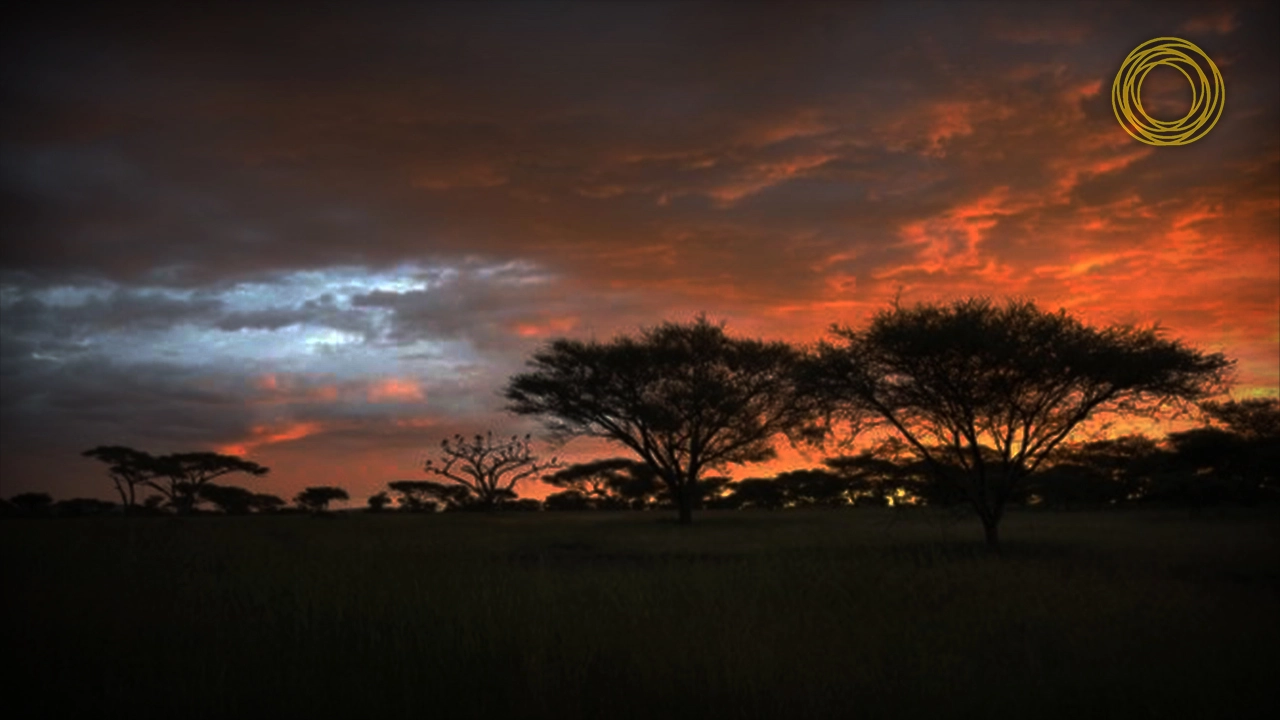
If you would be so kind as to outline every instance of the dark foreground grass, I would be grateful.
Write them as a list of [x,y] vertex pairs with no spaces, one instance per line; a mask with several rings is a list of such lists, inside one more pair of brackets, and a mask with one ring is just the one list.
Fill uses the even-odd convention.
[[777,513],[702,513],[688,529],[654,514],[388,516],[98,519],[0,523],[3,544],[5,717],[659,718],[983,717],[988,718],[1238,718],[1275,716],[1280,658],[1280,527],[1274,512],[1188,517],[1184,514],[1014,514],[1005,525],[1005,556],[993,557],[980,546],[976,524],[940,525],[933,516],[855,510]]

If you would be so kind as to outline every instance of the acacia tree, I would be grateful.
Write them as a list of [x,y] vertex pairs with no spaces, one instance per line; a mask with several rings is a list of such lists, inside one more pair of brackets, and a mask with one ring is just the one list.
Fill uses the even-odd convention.
[[647,496],[655,495],[658,490],[655,473],[647,464],[623,457],[600,459],[572,465],[542,478],[542,482],[562,489],[563,493],[557,493],[558,503],[573,505],[576,497],[579,504],[596,509],[624,509],[632,507]]
[[1231,362],[1220,354],[1205,354],[1163,337],[1158,328],[1142,329],[1124,324],[1096,330],[1065,314],[1040,311],[1032,302],[1010,301],[1001,306],[979,297],[942,305],[895,306],[878,314],[864,331],[832,326],[837,344],[820,344],[806,388],[837,414],[852,421],[855,432],[871,424],[886,425],[898,433],[931,470],[932,481],[955,488],[980,517],[989,546],[999,549],[998,529],[1006,504],[1044,460],[1086,420],[1104,413],[1151,415],[1170,402],[1198,400],[1222,391]]
[[484,435],[476,434],[470,442],[460,434],[442,441],[441,448],[444,458],[439,465],[429,458],[424,465],[424,470],[446,478],[470,491],[478,507],[492,509],[505,500],[515,497],[514,488],[519,481],[559,465],[554,457],[548,462],[539,462],[531,447],[531,435],[513,436],[507,441],[495,441],[492,431]]
[[348,500],[349,496],[346,490],[340,487],[330,486],[319,486],[306,488],[295,496],[295,503],[302,509],[317,513],[326,512],[330,503],[337,500]]
[[703,472],[728,465],[763,461],[774,456],[773,440],[781,433],[798,435],[813,414],[791,379],[800,355],[785,343],[733,338],[701,316],[691,324],[668,323],[643,331],[639,339],[622,336],[608,343],[558,339],[528,361],[532,371],[512,377],[505,391],[509,410],[522,415],[539,415],[559,437],[586,436],[608,439],[628,447],[657,474],[668,489],[683,524],[690,523]]
[[127,515],[136,504],[136,487],[145,484],[156,476],[156,458],[145,452],[122,446],[99,446],[81,453],[85,457],[94,458],[107,464],[109,476],[122,500],[123,510]]
[[256,512],[265,513],[273,513],[282,509],[286,504],[285,500],[273,494],[257,493],[259,494],[253,494],[250,507]]
[[1250,505],[1275,497],[1280,489],[1280,420],[1280,398],[1253,398],[1226,402],[1205,402],[1200,405],[1209,423],[1202,427],[1170,434],[1167,439],[1174,452],[1173,460],[1184,470],[1185,498],[1193,507],[1217,500],[1230,499]]
[[252,491],[236,486],[228,486],[206,483],[199,488],[198,495],[200,499],[213,503],[225,514],[234,515],[248,514],[254,506],[256,496]]
[[382,512],[390,502],[390,498],[386,491],[382,491],[370,496],[367,501],[367,512]]
[[598,500],[606,499],[610,494],[611,485],[622,477],[635,461],[625,458],[606,458],[568,466],[542,478],[542,482],[561,489],[578,493],[587,498]]
[[[147,485],[162,493],[172,506],[180,513],[190,512],[196,503],[202,486],[216,478],[232,473],[242,472],[261,477],[269,472],[269,468],[236,456],[207,452],[191,452],[167,455],[156,458],[152,464],[152,476],[145,481]],[[158,482],[162,478],[167,482]]]
[[50,515],[54,502],[52,496],[43,492],[25,492],[12,497],[9,501],[21,515],[35,517]]
[[397,495],[399,508],[411,512],[434,512],[438,506],[436,487],[446,487],[442,484],[426,481],[418,481],[404,480],[388,482],[389,489]]
[[1122,502],[1140,496],[1151,477],[1163,475],[1169,462],[1168,453],[1162,450],[1156,440],[1140,434],[1129,435],[1077,443],[1063,443],[1046,463],[1047,467],[1030,480],[1026,488],[1028,495],[1036,495],[1045,506],[1067,510],[1073,505],[1100,506]]

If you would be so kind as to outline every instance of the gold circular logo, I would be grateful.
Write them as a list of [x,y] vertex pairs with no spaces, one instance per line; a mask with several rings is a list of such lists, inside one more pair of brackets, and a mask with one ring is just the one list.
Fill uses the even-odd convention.
[[[1186,145],[1200,139],[1210,131],[1221,115],[1225,101],[1225,86],[1218,68],[1198,46],[1184,39],[1169,37],[1162,37],[1145,42],[1130,52],[1113,81],[1112,96],[1113,109],[1120,124],[1129,135],[1146,144],[1158,146]],[[1152,118],[1142,107],[1141,92],[1143,80],[1150,71],[1162,65],[1172,67],[1182,73],[1192,87],[1192,101],[1190,111],[1179,120],[1163,121]],[[1212,76],[1212,82],[1199,63],[1184,50],[1192,51],[1205,62]]]

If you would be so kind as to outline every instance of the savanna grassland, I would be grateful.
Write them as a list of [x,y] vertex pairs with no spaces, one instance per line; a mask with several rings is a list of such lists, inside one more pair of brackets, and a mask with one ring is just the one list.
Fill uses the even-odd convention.
[[1270,716],[1277,708],[1276,671],[1280,666],[1280,518],[1273,511],[1062,513],[1019,511],[1005,521],[1003,556],[985,550],[977,521],[950,521],[937,513],[862,510],[704,513],[686,528],[657,513],[582,513],[104,518],[2,522],[6,717],[63,717],[676,718],[975,717],[998,718],[1238,718]]

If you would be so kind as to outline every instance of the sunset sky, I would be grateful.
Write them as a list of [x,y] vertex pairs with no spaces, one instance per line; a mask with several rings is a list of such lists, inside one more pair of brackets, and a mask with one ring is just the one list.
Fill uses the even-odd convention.
[[[124,444],[157,453],[207,449],[240,454],[271,467],[270,476],[227,481],[290,498],[305,485],[341,484],[358,504],[392,480],[428,478],[420,464],[454,432],[539,432],[536,421],[504,415],[500,388],[551,337],[607,338],[704,312],[736,335],[813,343],[833,321],[858,326],[900,293],[904,302],[948,300],[975,294],[1028,297],[1096,323],[1160,323],[1173,336],[1238,359],[1236,397],[1277,395],[1280,379],[1280,21],[1275,4],[839,3],[824,5],[485,2],[470,4],[320,4],[303,12],[260,4],[107,4],[12,20],[2,42],[4,239],[0,251],[0,496],[38,489],[60,497],[114,497],[103,466],[78,454],[98,444]],[[1130,49],[1162,35],[1196,42],[1220,68],[1228,92],[1221,120],[1206,137],[1186,147],[1149,147],[1126,135],[1111,109],[1110,84]],[[1156,118],[1177,119],[1190,107],[1191,87],[1177,71],[1160,67],[1145,82],[1142,103]],[[575,441],[558,452],[575,459],[623,452]],[[807,462],[790,456],[772,466],[734,469],[738,478]]]

